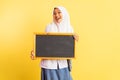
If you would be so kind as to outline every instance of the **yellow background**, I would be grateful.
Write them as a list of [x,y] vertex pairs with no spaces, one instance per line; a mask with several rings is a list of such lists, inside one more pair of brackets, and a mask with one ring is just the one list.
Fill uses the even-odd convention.
[[73,64],[72,75],[74,80],[120,80],[120,26],[120,1],[118,0],[0,0],[0,80],[40,80],[40,69],[39,65],[40,59],[35,60],[31,60],[30,57],[30,52],[33,48],[34,37],[33,34],[35,32],[44,32],[45,28],[46,25],[52,21],[52,11],[54,6],[61,5],[65,7],[68,11],[70,15],[71,19],[71,23],[74,28],[74,30],[79,36],[79,42],[76,42],[76,59],[73,59]]

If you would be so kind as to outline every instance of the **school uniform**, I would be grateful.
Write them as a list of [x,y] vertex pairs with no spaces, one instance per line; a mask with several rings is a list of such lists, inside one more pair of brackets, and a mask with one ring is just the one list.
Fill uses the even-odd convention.
[[[72,80],[72,78],[70,74],[70,71],[68,69],[68,65],[67,60],[61,60],[59,59],[55,60],[51,59],[53,60],[42,59],[40,64],[41,68],[41,80]],[[63,19],[61,23],[60,24],[56,24],[54,21],[47,26],[45,30],[46,33],[73,33],[73,30],[70,24],[70,21],[69,16],[65,8],[60,6],[56,8],[58,8],[62,13],[63,15]]]

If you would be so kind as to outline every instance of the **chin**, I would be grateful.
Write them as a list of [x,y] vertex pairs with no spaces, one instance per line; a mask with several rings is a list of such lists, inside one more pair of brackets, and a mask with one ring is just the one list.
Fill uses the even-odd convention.
[[58,21],[56,22],[58,23],[62,22],[60,21],[62,20]]
[[56,23],[60,23],[62,21],[60,20],[55,20]]

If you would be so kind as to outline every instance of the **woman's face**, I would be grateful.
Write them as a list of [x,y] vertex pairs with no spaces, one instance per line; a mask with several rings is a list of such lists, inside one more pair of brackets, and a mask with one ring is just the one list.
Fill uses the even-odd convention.
[[55,8],[53,12],[53,17],[56,23],[60,23],[62,20],[62,16],[63,18],[62,13],[58,8]]

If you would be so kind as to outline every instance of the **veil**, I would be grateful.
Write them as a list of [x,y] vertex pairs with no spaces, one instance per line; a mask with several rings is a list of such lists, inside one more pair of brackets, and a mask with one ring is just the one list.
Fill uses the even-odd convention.
[[[54,18],[52,22],[52,23],[47,26],[46,31],[47,32],[58,32],[69,33],[73,33],[73,29],[70,23],[70,17],[67,11],[64,7],[60,6],[54,8],[58,8],[61,12],[63,16],[62,21],[58,24],[55,23]],[[54,11],[54,10],[53,9],[53,11]],[[57,29],[57,27],[58,27],[58,28]]]

